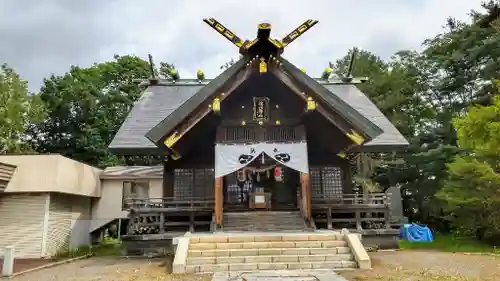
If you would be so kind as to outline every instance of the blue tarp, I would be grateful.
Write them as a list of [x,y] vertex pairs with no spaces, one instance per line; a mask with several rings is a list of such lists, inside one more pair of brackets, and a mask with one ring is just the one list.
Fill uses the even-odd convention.
[[407,240],[411,242],[431,242],[433,241],[433,237],[432,233],[428,227],[420,225],[414,223],[412,224],[404,224],[402,228],[401,229],[401,238]]

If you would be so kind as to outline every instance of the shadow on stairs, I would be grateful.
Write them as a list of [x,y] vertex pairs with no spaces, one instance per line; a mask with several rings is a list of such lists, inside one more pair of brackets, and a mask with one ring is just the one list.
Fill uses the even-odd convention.
[[251,211],[249,212],[242,212],[224,213],[223,228],[224,232],[254,231],[261,232],[265,232],[292,231],[296,232],[305,231],[312,231],[312,228],[307,226],[307,224],[301,216],[299,211]]

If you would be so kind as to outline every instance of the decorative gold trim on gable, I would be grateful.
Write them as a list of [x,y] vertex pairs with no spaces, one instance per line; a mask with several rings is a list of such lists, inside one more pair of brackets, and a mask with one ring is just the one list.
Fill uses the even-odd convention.
[[220,112],[221,108],[221,105],[220,98],[216,97],[213,101],[211,107],[213,111],[217,113]]
[[257,39],[255,39],[249,43],[247,45],[246,44],[244,48],[247,50],[256,43],[257,43]]
[[314,111],[317,107],[317,103],[311,98],[313,97],[308,97],[307,100],[307,106],[306,104],[307,111]]
[[182,136],[176,130],[174,133],[167,138],[165,139],[164,143],[168,148],[172,148]]
[[258,24],[258,29],[271,29],[271,24],[267,23],[262,23]]
[[346,136],[348,137],[354,142],[359,145],[363,144],[365,140],[363,137],[353,130],[351,130],[351,133],[347,133]]
[[267,63],[266,63],[264,58],[261,58],[260,61],[259,65],[259,69],[260,73],[264,73],[267,72]]
[[173,153],[171,154],[171,158],[174,160],[178,160],[182,157],[178,152],[173,149],[171,149]]
[[268,41],[272,43],[272,44],[278,48],[282,48],[283,46],[284,45],[280,42],[271,38],[268,38]]

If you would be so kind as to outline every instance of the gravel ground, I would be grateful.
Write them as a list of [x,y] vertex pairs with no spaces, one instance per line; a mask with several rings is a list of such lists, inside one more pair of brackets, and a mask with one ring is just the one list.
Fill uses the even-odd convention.
[[[374,280],[389,281],[431,281],[435,280],[444,281],[500,281],[500,257],[446,253],[431,251],[401,251],[399,252],[383,252],[371,253],[373,270],[366,271],[360,270],[339,272],[339,274],[351,281],[370,281]],[[211,281],[211,275],[174,275],[166,274],[166,270],[162,260],[133,259],[129,260],[113,258],[91,258],[19,276],[10,280],[17,281],[151,281]]]
[[349,272],[340,272],[339,274],[352,281],[378,280],[389,281],[429,281],[433,280],[446,281],[487,281],[500,280],[500,257],[496,257],[483,255],[469,255],[461,253],[448,253],[433,251],[399,251],[395,252],[382,252],[370,253],[373,270],[367,271],[358,270]]
[[211,281],[211,275],[178,275],[166,274],[166,268],[162,260],[155,259],[151,260],[143,259],[133,259],[103,258],[92,258],[81,260],[66,264],[18,276],[9,280],[16,281],[175,281]]

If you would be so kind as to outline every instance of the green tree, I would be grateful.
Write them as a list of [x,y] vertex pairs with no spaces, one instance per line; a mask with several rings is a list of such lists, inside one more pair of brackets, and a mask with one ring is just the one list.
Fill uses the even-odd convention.
[[453,123],[458,133],[458,140],[461,147],[467,150],[467,154],[457,157],[454,162],[448,165],[449,178],[438,196],[447,203],[447,207],[452,225],[463,235],[474,235],[479,239],[495,240],[500,237],[500,131],[500,96],[493,98],[493,104],[489,106],[474,106],[470,108],[466,116],[455,118]]
[[0,154],[11,153],[18,153],[31,151],[30,147],[26,144],[26,137],[25,133],[28,125],[41,121],[43,116],[44,110],[40,99],[38,95],[30,95],[27,88],[27,82],[22,79],[14,70],[4,63],[0,68]]
[[[43,123],[30,127],[30,134],[31,141],[36,150],[43,153],[58,153],[86,163],[102,167],[124,163],[127,159],[115,156],[106,149],[142,92],[136,80],[150,78],[151,66],[143,59],[133,56],[115,56],[114,60],[96,64],[88,68],[72,67],[69,72],[61,76],[52,76],[44,80],[40,95],[47,109],[48,114]],[[160,63],[160,71],[156,70],[163,77],[169,73],[171,65],[164,63]],[[136,157],[129,160],[128,164],[138,164],[140,159]]]

